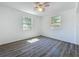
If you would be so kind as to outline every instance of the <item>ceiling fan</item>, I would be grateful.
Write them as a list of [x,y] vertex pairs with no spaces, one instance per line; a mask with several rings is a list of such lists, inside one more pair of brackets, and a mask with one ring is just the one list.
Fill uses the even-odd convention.
[[45,8],[49,6],[49,2],[35,2],[35,9],[40,12],[46,11],[45,10]]

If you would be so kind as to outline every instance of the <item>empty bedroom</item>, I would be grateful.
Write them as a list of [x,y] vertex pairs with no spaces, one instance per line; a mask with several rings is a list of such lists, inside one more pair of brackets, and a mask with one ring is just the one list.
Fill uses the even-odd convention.
[[77,2],[0,2],[0,57],[79,57],[79,23],[78,25],[79,19],[79,3]]

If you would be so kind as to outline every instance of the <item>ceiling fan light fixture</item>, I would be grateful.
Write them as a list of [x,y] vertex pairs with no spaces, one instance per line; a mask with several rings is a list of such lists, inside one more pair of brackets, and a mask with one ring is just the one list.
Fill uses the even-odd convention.
[[44,2],[43,3],[39,2],[37,2],[36,5],[36,7],[35,7],[37,11],[41,12],[45,11],[45,6],[46,8],[48,4]]
[[44,11],[44,8],[39,7],[35,9],[37,9],[37,11],[42,12]]

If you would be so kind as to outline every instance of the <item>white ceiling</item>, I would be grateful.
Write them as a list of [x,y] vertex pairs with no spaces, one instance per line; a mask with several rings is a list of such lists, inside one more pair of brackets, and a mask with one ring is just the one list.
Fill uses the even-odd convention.
[[26,12],[32,14],[41,16],[53,14],[57,13],[70,9],[75,8],[75,2],[52,2],[48,3],[51,5],[48,7],[47,6],[45,12],[37,12],[34,8],[34,4],[35,6],[34,2],[0,2],[0,4],[1,4],[11,7],[11,8],[15,8],[24,12]]

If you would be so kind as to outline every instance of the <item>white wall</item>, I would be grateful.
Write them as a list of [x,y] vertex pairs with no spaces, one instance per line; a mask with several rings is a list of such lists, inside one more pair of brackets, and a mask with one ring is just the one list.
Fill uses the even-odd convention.
[[77,34],[76,35],[77,39],[76,37],[77,41],[77,44],[79,44],[79,13],[77,13],[77,19],[76,24],[77,22],[76,26],[77,24],[76,28],[76,32]]
[[78,45],[79,43],[79,1],[77,4],[76,15],[77,19],[76,20],[76,40]]
[[[18,40],[30,38],[30,37],[34,37],[40,35],[39,32],[39,21],[40,17],[26,13],[19,11],[15,9],[10,8],[2,5],[0,5],[0,45],[3,44],[16,41]],[[23,16],[28,16],[32,18],[33,20],[33,27],[31,31],[23,31],[22,28],[22,21],[21,17]]]
[[77,44],[76,42],[76,38],[75,33],[76,33],[75,29],[75,25],[76,17],[75,9],[69,9],[71,10],[67,10],[60,13],[56,13],[55,17],[56,16],[61,16],[62,18],[62,26],[61,24],[60,28],[55,29],[51,29],[50,26],[50,22],[48,21],[52,18],[49,17],[53,16],[53,12],[52,14],[51,12],[52,15],[48,16],[44,16],[42,22],[42,32],[41,32],[43,36],[47,36],[48,37],[53,38],[64,41]]

